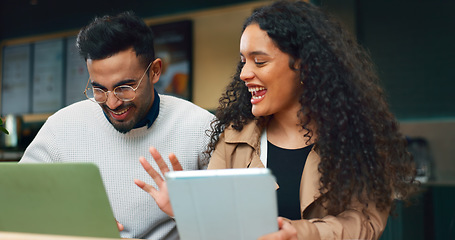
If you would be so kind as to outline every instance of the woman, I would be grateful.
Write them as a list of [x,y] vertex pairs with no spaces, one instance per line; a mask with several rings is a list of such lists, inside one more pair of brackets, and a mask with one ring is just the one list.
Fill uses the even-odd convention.
[[[220,100],[207,153],[213,152],[208,169],[229,168],[269,167],[275,175],[279,187],[277,191],[279,215],[286,218],[279,218],[280,231],[264,237],[264,239],[378,239],[384,230],[394,197],[405,198],[413,191],[415,174],[410,155],[406,151],[405,139],[400,135],[394,116],[390,113],[368,55],[350,38],[346,32],[315,7],[302,1],[280,1],[255,10],[245,22],[240,44],[240,61],[237,72]],[[165,183],[142,157],[141,162],[158,185],[159,191],[141,181],[137,181],[138,186],[149,192],[165,212],[172,215],[167,194]],[[163,172],[169,171],[156,150],[152,148],[151,153]],[[170,158],[175,170],[180,170],[177,160],[173,154]]]

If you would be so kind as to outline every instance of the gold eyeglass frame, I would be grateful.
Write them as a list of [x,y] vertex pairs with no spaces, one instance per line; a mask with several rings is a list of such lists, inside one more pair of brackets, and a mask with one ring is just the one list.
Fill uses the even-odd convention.
[[[85,90],[84,89],[84,94],[87,98],[93,102],[101,104],[101,103],[105,103],[108,99],[109,95],[110,92],[113,92],[115,97],[120,100],[125,102],[132,101],[135,99],[136,95],[136,91],[140,85],[142,81],[150,67],[153,62],[150,62],[148,66],[139,81],[139,82],[135,88],[132,87],[128,85],[122,85],[115,87],[112,91],[104,91],[103,89],[95,87],[95,88],[89,88],[88,86],[90,82],[90,78],[88,78],[87,84]],[[135,96],[131,99],[127,99],[127,100],[119,98],[117,95],[115,91],[118,87],[119,88],[121,87],[125,88],[126,87],[131,88],[134,92]],[[105,101],[101,102],[96,101],[95,97],[93,97],[93,99],[88,97],[87,92],[87,91],[91,89],[92,91],[96,88],[97,89],[104,93],[106,97]]]

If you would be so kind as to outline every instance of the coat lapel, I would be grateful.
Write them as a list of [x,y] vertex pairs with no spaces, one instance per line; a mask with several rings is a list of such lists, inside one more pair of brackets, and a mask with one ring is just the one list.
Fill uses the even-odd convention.
[[318,170],[318,166],[320,162],[320,159],[317,153],[315,152],[313,148],[309,154],[305,164],[304,169],[301,180],[300,189],[300,202],[301,212],[303,213],[308,206],[317,199],[320,195],[319,189],[320,183],[320,174]]
[[265,168],[260,159],[260,142],[259,140],[262,133],[262,128],[258,127],[257,121],[252,121],[243,127],[242,131],[236,131],[230,127],[226,128],[225,133],[225,142],[231,144],[237,145],[238,149],[240,147],[236,144],[243,143],[248,145],[252,148],[245,148],[245,151],[240,151],[237,149],[235,150],[245,154],[251,154],[252,157],[242,158],[250,161],[245,161],[241,167],[246,168]]
[[[227,128],[225,132],[225,143],[245,143],[249,145],[252,150],[250,158],[243,158],[251,160],[248,162],[243,162],[244,166],[241,167],[246,168],[266,168],[262,162],[260,158],[260,140],[263,128],[259,127],[257,121],[253,121],[248,124],[244,126],[243,130],[239,132],[231,128]],[[280,186],[275,182],[276,190]]]

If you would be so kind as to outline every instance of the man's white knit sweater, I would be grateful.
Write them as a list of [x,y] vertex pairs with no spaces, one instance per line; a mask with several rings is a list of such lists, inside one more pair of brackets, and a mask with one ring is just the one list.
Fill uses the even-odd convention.
[[118,132],[108,121],[99,105],[88,100],[79,102],[64,108],[49,117],[33,141],[26,150],[20,163],[39,162],[89,162],[94,163],[99,167],[106,190],[116,219],[124,225],[125,229],[120,235],[125,238],[178,239],[175,222],[159,209],[151,196],[133,183],[135,178],[154,184],[152,180],[141,166],[138,160],[140,156],[146,157],[157,170],[158,168],[147,149],[151,146],[155,146],[169,165],[168,154],[174,152],[185,170],[204,169],[208,163],[203,154],[209,140],[206,131],[214,117],[209,112],[189,102],[170,96],[160,95],[160,108],[158,117],[150,128],[146,126],[132,130],[125,134]]

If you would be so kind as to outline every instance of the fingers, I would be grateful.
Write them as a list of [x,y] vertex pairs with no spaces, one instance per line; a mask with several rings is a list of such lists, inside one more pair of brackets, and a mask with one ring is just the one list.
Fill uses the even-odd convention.
[[140,180],[136,179],[134,179],[134,183],[139,187],[150,194],[150,195],[155,196],[156,192],[159,192],[151,185],[147,184],[144,182]]
[[[152,147],[150,147],[149,151],[155,161],[160,169],[161,173],[163,174],[170,171],[168,166],[164,160],[163,159],[161,155],[157,150],[156,148]],[[176,156],[172,153],[169,154],[169,159],[171,163],[173,171],[179,171],[183,170],[183,169]]]
[[[173,216],[172,206],[171,206],[165,180],[163,178],[152,166],[144,157],[140,157],[139,160],[142,166],[155,182],[156,185],[150,185],[138,179],[134,179],[134,183],[139,187],[150,194],[153,198],[161,210],[170,216]],[[170,171],[166,163],[163,159],[158,151],[154,147],[150,147],[149,151],[160,170],[163,175]],[[183,170],[175,155],[170,153],[169,157],[172,165],[174,169]]]
[[281,217],[279,217],[277,218],[279,230],[280,229],[284,226],[283,225],[284,219]]
[[281,218],[282,222],[282,224],[281,228],[279,232],[283,233],[282,234],[283,239],[296,240],[297,240],[297,231],[293,225],[291,225],[291,223],[287,221],[283,221],[285,220]]
[[272,233],[259,237],[258,240],[280,240],[284,239],[281,235],[281,233],[279,232],[275,232],[273,233]]
[[284,230],[280,230],[276,232],[275,232],[259,237],[258,240],[297,240],[297,237],[292,235],[287,232],[284,231]]
[[123,231],[124,230],[124,226],[116,220],[117,226],[119,231]]
[[156,171],[155,170],[150,164],[144,157],[140,157],[139,160],[141,164],[148,174],[150,175],[157,185],[159,187],[161,186],[164,180],[163,179],[160,174]]
[[163,174],[170,171],[167,165],[156,148],[152,147],[150,147],[149,151],[155,161],[160,169],[160,170]]
[[170,154],[169,155],[169,159],[172,165],[173,170],[175,171],[179,171],[183,170],[183,169],[176,156],[174,156],[176,155],[172,153]]
[[[154,181],[159,189],[161,189],[165,183],[163,178],[151,165],[145,158],[141,156],[139,160],[142,166]],[[150,147],[149,151],[156,163],[160,169],[161,173],[164,175],[165,173],[170,171],[166,163],[161,156],[155,147]],[[153,186],[146,183],[140,180],[135,180],[135,184],[152,195],[152,196],[156,196],[157,190]],[[178,160],[174,153],[170,153],[169,157],[173,170],[183,170],[181,165]]]
[[280,217],[278,217],[277,222],[278,220],[279,231],[268,234],[257,239],[259,240],[297,240],[297,232],[295,228],[291,224]]

